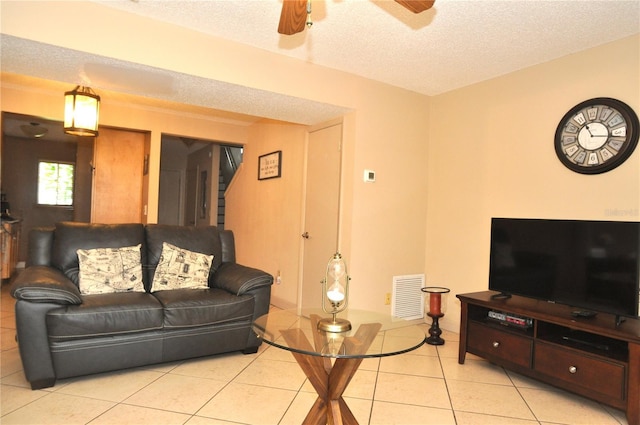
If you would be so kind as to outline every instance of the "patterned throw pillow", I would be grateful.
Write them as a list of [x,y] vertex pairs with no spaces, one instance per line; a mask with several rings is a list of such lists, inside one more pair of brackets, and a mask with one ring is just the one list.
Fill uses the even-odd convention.
[[156,269],[152,285],[152,291],[178,289],[204,289],[208,288],[208,278],[214,256],[190,251],[164,242],[159,262]]
[[80,292],[84,295],[119,292],[144,292],[140,252],[141,244],[136,246],[116,248],[77,249],[77,253],[79,261],[79,284]]

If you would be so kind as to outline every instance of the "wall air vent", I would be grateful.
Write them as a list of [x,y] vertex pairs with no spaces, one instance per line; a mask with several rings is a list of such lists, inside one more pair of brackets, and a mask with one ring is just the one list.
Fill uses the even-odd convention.
[[425,283],[425,274],[419,274],[415,275],[393,276],[393,283],[392,316],[409,320],[416,319],[424,318],[424,296],[421,290]]

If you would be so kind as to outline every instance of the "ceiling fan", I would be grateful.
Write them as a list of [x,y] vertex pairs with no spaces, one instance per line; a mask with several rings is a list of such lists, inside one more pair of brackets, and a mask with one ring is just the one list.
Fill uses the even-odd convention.
[[[310,17],[311,13],[311,0],[283,0],[283,4],[278,29],[278,33],[286,35],[292,35],[303,31],[305,26],[311,26],[312,22]],[[429,9],[433,6],[435,0],[396,0],[394,1],[412,12],[417,14]]]

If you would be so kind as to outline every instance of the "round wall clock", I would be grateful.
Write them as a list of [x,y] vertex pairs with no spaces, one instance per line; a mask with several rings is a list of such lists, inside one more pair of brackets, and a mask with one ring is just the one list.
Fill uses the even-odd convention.
[[633,152],[638,142],[640,125],[636,114],[628,105],[618,100],[610,98],[594,98],[580,103],[567,112],[561,120],[555,134],[555,149],[558,157],[565,166],[575,172],[586,174],[597,174],[607,172],[621,165]]

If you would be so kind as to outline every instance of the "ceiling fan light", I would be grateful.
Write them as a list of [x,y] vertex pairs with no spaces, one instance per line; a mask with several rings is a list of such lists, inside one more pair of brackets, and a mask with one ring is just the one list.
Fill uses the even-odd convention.
[[26,124],[19,126],[22,132],[29,137],[38,138],[45,136],[48,132],[47,128],[40,125],[41,124],[36,122],[32,122],[28,125]]
[[87,136],[94,137],[98,135],[98,124],[100,97],[89,87],[77,86],[74,90],[65,93],[64,131],[68,134],[79,136]]

